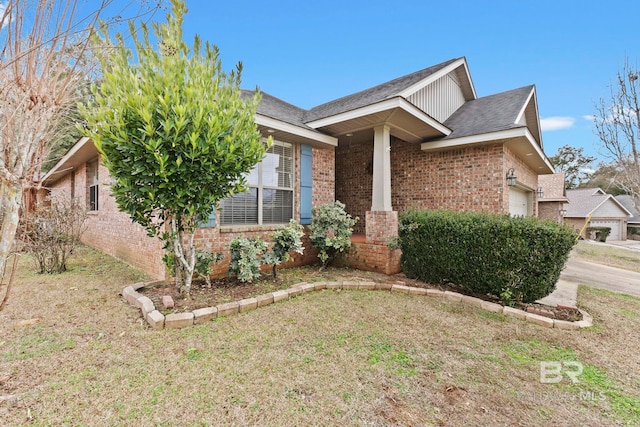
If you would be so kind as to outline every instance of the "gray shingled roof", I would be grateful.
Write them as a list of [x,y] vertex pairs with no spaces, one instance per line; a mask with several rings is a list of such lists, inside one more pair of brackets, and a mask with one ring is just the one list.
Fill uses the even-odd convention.
[[615,197],[628,211],[632,213],[633,216],[628,219],[628,223],[640,224],[640,213],[636,207],[633,200],[632,196],[628,195],[620,195]]
[[[307,111],[294,105],[286,102],[260,90],[262,97],[256,113],[288,123],[308,129],[313,129],[303,123],[303,117],[306,112]],[[242,96],[244,99],[252,97],[256,91],[250,90],[242,90]]]
[[468,101],[449,117],[444,123],[453,132],[443,139],[456,138],[487,133],[521,127],[523,126],[515,123],[517,117],[524,105],[534,86],[531,85]]
[[608,199],[612,199],[617,202],[617,200],[611,195],[606,193],[599,188],[585,188],[579,189],[567,190],[567,197],[570,203],[563,205],[567,212],[565,217],[584,218],[590,214]]
[[305,122],[308,122],[335,115],[379,102],[391,96],[396,95],[405,89],[437,72],[460,58],[456,58],[395,79],[356,93],[343,97],[315,107],[309,110],[305,117]]

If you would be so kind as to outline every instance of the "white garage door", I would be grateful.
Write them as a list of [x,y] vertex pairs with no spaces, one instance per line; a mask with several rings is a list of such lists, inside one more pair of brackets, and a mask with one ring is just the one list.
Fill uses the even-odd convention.
[[529,192],[524,191],[517,188],[509,188],[509,214],[512,216],[525,216],[530,215],[529,202]]
[[611,232],[607,238],[607,240],[621,240],[621,231],[622,221],[604,221],[590,220],[590,227],[607,227],[611,228]]

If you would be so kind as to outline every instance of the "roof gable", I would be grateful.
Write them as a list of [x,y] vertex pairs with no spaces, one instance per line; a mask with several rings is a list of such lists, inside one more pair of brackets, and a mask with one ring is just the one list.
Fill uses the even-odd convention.
[[570,217],[585,218],[595,213],[606,204],[612,204],[626,216],[631,216],[631,214],[616,198],[609,194],[606,194],[601,188],[582,188],[584,189],[567,190],[567,196],[569,203],[563,207],[567,210],[566,216]]
[[450,139],[482,134],[511,129],[525,126],[518,122],[524,114],[534,91],[534,85],[524,87],[479,98],[467,102],[449,117],[444,123],[448,128],[452,129],[452,133],[445,138]]
[[445,73],[445,68],[457,62],[464,61],[464,58],[456,58],[392,80],[373,87],[317,106],[309,110],[305,117],[305,122],[311,122],[323,118],[335,115],[376,103],[386,99],[398,96],[405,92],[412,93],[425,86]]

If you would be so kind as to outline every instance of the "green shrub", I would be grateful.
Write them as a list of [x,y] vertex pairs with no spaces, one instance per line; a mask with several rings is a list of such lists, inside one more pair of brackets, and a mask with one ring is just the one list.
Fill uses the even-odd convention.
[[283,262],[287,262],[291,260],[290,252],[303,253],[302,237],[304,234],[304,227],[292,219],[287,227],[279,227],[275,232],[270,235],[274,242],[271,251],[263,256],[263,263],[272,266],[272,270],[273,278],[276,278],[276,270],[278,265]]
[[436,211],[409,211],[400,215],[399,243],[402,250],[401,265],[406,275],[434,284],[454,284],[472,293],[494,296],[509,299],[504,303],[531,302],[544,297],[552,292],[575,242],[575,232],[569,227],[531,217],[514,217],[481,213]]
[[231,241],[229,248],[231,256],[229,268],[229,275],[235,275],[242,282],[250,282],[260,278],[261,257],[268,247],[267,243],[258,238],[251,238],[237,237]]
[[605,242],[607,238],[610,234],[611,232],[611,228],[609,227],[587,227],[586,230],[588,236],[593,236],[594,240],[601,242]]
[[212,286],[211,277],[211,264],[221,261],[225,256],[221,253],[215,253],[207,251],[196,249],[195,255],[196,259],[194,270],[194,275],[203,279],[206,283],[209,288]]
[[321,205],[317,208],[312,209],[312,223],[309,227],[311,232],[310,237],[311,242],[319,251],[319,257],[323,264],[321,269],[326,267],[333,260],[337,254],[342,253],[350,248],[351,242],[350,238],[353,232],[353,227],[359,218],[352,218],[345,210],[345,205],[339,201],[333,203]]

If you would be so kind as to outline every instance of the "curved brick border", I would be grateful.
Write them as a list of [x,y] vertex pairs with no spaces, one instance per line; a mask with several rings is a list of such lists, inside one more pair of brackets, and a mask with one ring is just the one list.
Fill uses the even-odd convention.
[[579,321],[568,321],[553,319],[547,317],[491,302],[454,292],[384,283],[345,281],[332,282],[298,283],[287,289],[265,294],[255,297],[187,312],[164,315],[156,309],[151,299],[136,291],[141,288],[160,282],[141,282],[125,287],[122,293],[123,298],[131,305],[140,309],[144,318],[153,329],[174,328],[180,328],[209,321],[218,317],[228,316],[248,311],[294,297],[300,294],[323,289],[366,290],[378,290],[433,297],[437,297],[477,307],[490,312],[500,313],[506,316],[513,317],[545,327],[567,330],[575,330],[592,326],[594,318],[581,309],[583,320]]

